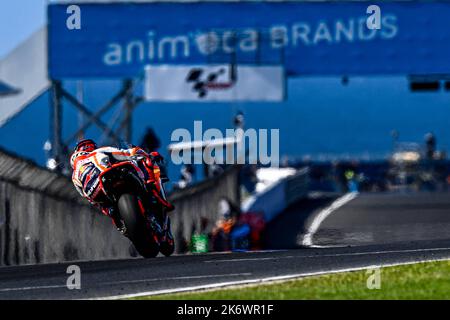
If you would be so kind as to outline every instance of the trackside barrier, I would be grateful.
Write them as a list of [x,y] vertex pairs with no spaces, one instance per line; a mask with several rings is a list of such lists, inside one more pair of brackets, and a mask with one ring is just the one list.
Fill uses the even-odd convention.
[[306,168],[302,168],[293,175],[282,179],[265,191],[259,194],[252,196],[247,202],[243,204],[243,211],[256,213],[259,212],[263,214],[265,222],[271,221],[290,205],[307,196],[309,185],[309,170]]
[[[26,160],[0,149],[0,266],[42,263],[49,263],[79,260],[97,260],[127,258],[135,256],[135,250],[128,240],[117,232],[110,219],[91,207],[86,200],[81,198],[74,188],[69,178],[50,171]],[[210,219],[208,226],[214,224],[218,199],[223,196],[228,197],[233,201],[238,201],[237,185],[238,181],[238,169],[231,168],[221,176],[197,185],[175,192],[169,196],[177,207],[173,215],[173,230],[175,235],[181,237],[176,240],[180,244],[189,240],[193,230],[200,227],[203,219]]]
[[176,244],[177,252],[181,253],[188,250],[188,244],[192,236],[196,234],[208,234],[212,229],[217,220],[219,201],[225,198],[238,206],[240,205],[239,178],[240,166],[231,166],[219,176],[209,179],[189,188],[174,191],[169,198],[176,208],[171,215],[173,231],[176,239]]
[[94,260],[130,257],[134,250],[127,239],[123,238],[115,229],[109,219],[90,207],[86,200],[82,199],[73,187],[69,178],[36,166],[33,162],[25,160],[0,150],[0,265],[14,265],[57,262],[77,260]]
[[306,197],[309,190],[309,168],[302,168],[297,171],[295,175],[288,177],[285,182],[284,192],[285,194],[286,207],[287,207],[305,197]]

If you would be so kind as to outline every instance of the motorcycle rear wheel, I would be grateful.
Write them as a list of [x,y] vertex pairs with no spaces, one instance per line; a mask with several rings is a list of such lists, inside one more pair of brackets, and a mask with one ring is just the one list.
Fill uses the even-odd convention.
[[154,240],[150,231],[146,227],[146,223],[144,218],[140,211],[138,197],[131,194],[124,194],[119,198],[118,205],[119,213],[125,225],[128,238],[131,240],[139,254],[145,258],[152,258],[157,256],[159,252],[159,245]]

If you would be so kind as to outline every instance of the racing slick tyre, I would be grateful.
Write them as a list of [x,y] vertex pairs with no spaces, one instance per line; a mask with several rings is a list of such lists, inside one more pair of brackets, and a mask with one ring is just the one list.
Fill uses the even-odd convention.
[[156,257],[159,252],[159,246],[151,236],[151,232],[147,229],[145,220],[141,213],[138,200],[138,197],[130,194],[124,194],[119,198],[118,207],[121,218],[125,224],[127,236],[131,240],[139,254],[146,258],[151,258]]

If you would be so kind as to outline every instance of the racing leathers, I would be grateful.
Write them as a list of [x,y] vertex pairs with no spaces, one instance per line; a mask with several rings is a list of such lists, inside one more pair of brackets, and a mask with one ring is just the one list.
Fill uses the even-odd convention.
[[[134,147],[129,149],[120,149],[112,147],[103,147],[93,150],[92,152],[80,151],[73,155],[73,168],[72,181],[80,195],[84,197],[93,205],[101,209],[104,214],[112,218],[116,226],[120,229],[120,222],[114,212],[115,208],[111,203],[105,202],[95,202],[96,197],[101,190],[100,185],[100,174],[108,169],[109,163],[111,157],[118,161],[131,161],[139,168],[138,173],[143,180],[148,184],[155,183],[154,170],[154,166],[158,166],[162,158],[160,154],[156,152],[148,154],[142,149],[138,147]],[[169,210],[173,208],[170,203],[158,197]]]

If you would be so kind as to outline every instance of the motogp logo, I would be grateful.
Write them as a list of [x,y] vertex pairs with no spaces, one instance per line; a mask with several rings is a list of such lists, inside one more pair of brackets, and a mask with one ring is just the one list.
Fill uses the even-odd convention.
[[199,98],[205,98],[210,90],[224,90],[232,88],[235,84],[237,79],[235,71],[233,67],[230,67],[231,70],[227,70],[224,66],[212,72],[206,73],[204,69],[200,68],[194,68],[190,70],[186,78],[186,83],[192,83],[192,89],[197,92]]

